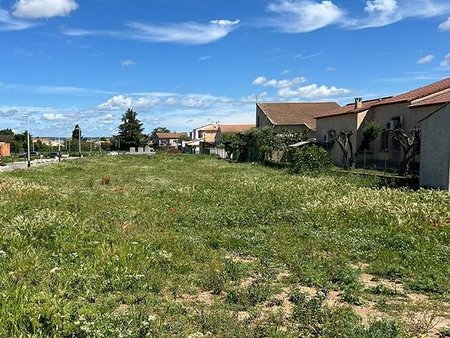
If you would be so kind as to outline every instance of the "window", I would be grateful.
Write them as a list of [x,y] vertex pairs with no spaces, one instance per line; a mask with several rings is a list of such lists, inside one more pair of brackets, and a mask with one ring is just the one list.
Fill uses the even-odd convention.
[[381,134],[380,137],[380,151],[384,151],[385,152],[389,151],[389,131],[385,129],[384,129]]
[[261,117],[257,116],[257,120],[256,127],[259,127],[260,125],[260,118]]

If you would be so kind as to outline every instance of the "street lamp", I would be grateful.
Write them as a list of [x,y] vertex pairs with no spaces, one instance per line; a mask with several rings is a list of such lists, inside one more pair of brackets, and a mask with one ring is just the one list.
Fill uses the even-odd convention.
[[78,133],[79,138],[78,139],[79,155],[80,159],[82,155],[81,154],[81,128],[79,128]]
[[27,118],[27,167],[30,168],[31,166],[31,162],[30,145],[30,129],[29,118],[29,114],[27,114],[23,116]]
[[58,161],[61,161],[61,144],[60,129],[60,125],[58,122]]

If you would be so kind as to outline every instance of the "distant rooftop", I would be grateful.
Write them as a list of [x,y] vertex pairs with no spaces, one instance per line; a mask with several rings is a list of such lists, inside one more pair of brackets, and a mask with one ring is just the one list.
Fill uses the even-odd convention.
[[184,133],[156,133],[156,136],[160,139],[178,139],[183,136],[185,136],[188,134]]
[[254,124],[244,124],[238,125],[240,124],[232,125],[228,125],[220,124],[220,129],[224,134],[228,133],[230,134],[235,133],[239,133],[244,132],[256,127]]

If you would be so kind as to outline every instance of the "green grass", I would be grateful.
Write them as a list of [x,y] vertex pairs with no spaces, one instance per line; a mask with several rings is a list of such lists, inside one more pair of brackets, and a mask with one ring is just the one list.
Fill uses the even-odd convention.
[[[360,272],[354,264],[365,263],[365,272],[403,284],[407,292],[422,293],[442,303],[450,298],[450,194],[439,191],[379,189],[376,180],[357,177],[335,175],[315,177],[292,176],[282,171],[246,164],[231,164],[208,157],[159,155],[154,157],[99,157],[61,163],[33,170],[0,174],[0,337],[185,337],[189,335],[227,337],[409,337],[410,333],[400,314],[393,320],[374,321],[365,326],[352,308],[376,297],[394,296],[385,288],[366,289],[359,279]],[[342,307],[328,307],[320,297],[291,297],[292,313],[274,311],[282,302],[276,298],[284,288],[295,290],[300,286],[335,291],[341,295]],[[249,315],[244,321],[238,317],[242,311]],[[441,315],[448,315],[448,308],[442,307]]]

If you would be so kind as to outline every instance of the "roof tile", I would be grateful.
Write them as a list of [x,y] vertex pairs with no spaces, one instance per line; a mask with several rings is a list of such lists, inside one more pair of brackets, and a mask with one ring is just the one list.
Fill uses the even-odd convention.
[[314,118],[323,118],[341,115],[352,114],[354,114],[362,112],[377,104],[386,100],[390,99],[392,97],[387,97],[385,98],[380,98],[368,100],[362,102],[362,106],[359,108],[355,108],[355,103],[350,103],[344,106],[333,111],[326,115],[317,116]]
[[420,99],[447,89],[450,89],[450,77],[442,80],[413,90],[393,97],[389,99],[375,105],[383,105],[387,104],[405,102],[409,102]]
[[314,130],[316,127],[316,122],[314,118],[317,116],[327,115],[340,107],[336,102],[316,102],[308,103],[291,102],[287,103],[258,103],[257,105],[274,125],[286,126],[291,125],[307,125],[309,128]]
[[188,134],[184,133],[156,133],[156,136],[160,139],[177,139],[183,136],[185,136]]
[[448,102],[450,102],[450,90],[441,94],[426,98],[417,102],[412,103],[409,107],[412,108],[423,106],[439,104],[444,104]]
[[221,129],[222,133],[239,133],[244,132],[256,127],[254,124],[250,124],[234,125],[225,125],[221,124],[220,127],[220,131]]

